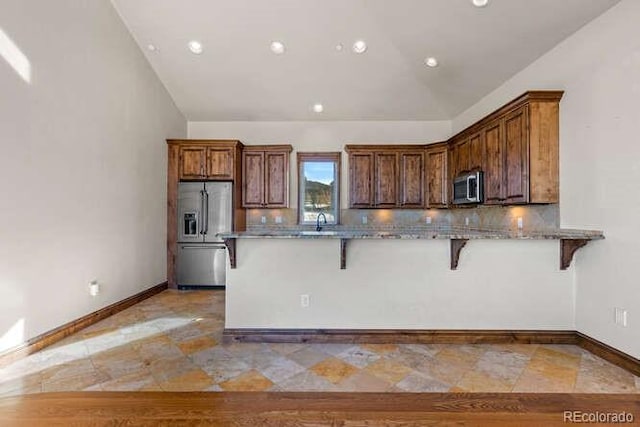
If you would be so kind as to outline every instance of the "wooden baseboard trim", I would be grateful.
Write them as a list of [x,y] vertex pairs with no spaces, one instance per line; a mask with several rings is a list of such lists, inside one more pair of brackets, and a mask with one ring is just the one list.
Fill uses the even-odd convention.
[[577,344],[577,338],[574,331],[532,330],[414,330],[382,329],[258,329],[243,329],[224,329],[223,336],[223,342],[260,342],[283,343],[326,343],[383,344],[387,343],[406,344],[416,343],[427,344],[433,343],[446,344],[489,344],[508,343],[531,344]]
[[308,343],[397,344],[408,344],[412,343],[425,344],[568,344],[577,345],[598,356],[640,377],[640,360],[577,331],[539,330],[411,330],[333,329],[268,329],[240,328],[238,329],[225,329],[223,333],[223,342],[229,343],[233,342]]
[[630,355],[599,341],[580,332],[576,332],[579,346],[596,355],[632,373],[637,376],[640,376],[640,360]]
[[20,345],[0,353],[0,368],[14,361],[27,356],[57,342],[74,333],[110,316],[134,305],[146,299],[167,289],[167,282],[163,282],[127,298],[110,305],[44,333],[29,340]]

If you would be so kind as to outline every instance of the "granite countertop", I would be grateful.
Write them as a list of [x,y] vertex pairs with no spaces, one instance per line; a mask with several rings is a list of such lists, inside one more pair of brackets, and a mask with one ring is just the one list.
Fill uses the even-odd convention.
[[529,230],[504,230],[477,229],[466,227],[406,227],[384,228],[362,228],[330,227],[326,226],[321,232],[306,228],[281,228],[249,230],[244,232],[222,233],[216,235],[221,238],[262,238],[325,239],[329,238],[338,239],[576,239],[595,240],[604,238],[603,231],[593,230],[561,229]]

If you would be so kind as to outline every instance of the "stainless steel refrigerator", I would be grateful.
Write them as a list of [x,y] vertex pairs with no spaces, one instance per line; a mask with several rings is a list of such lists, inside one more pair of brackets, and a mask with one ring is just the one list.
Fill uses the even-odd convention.
[[216,237],[216,233],[232,231],[232,182],[180,182],[178,190],[178,245],[176,265],[177,271],[177,284],[180,290],[197,287],[218,287],[225,286],[226,280],[226,249],[222,240]]

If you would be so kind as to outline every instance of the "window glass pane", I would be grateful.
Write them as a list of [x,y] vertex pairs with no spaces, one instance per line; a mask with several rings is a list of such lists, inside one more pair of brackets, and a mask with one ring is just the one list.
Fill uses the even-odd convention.
[[337,174],[335,161],[304,161],[301,165],[300,190],[302,194],[301,200],[302,204],[300,211],[302,215],[300,219],[302,223],[315,223],[320,212],[324,212],[328,223],[336,223],[337,213],[337,201],[336,180]]

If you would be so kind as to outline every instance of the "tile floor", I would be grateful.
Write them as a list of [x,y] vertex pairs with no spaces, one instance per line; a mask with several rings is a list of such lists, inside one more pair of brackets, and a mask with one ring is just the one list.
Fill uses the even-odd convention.
[[340,344],[221,344],[224,321],[224,293],[220,291],[166,291],[100,322],[44,350],[0,369],[0,396],[53,391],[103,390],[228,391],[252,390],[287,391],[346,391],[431,392],[454,391],[501,392],[575,392],[640,393],[640,379],[578,347],[567,345],[362,345]]

